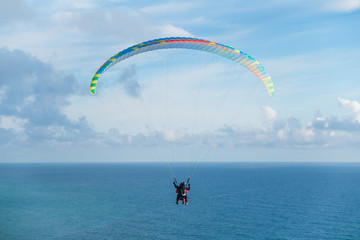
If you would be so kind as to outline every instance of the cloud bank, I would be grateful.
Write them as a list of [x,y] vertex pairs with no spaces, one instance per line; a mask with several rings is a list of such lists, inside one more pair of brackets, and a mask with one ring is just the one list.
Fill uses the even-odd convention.
[[[51,66],[19,50],[0,49],[0,68],[3,77],[0,83],[0,147],[12,146],[35,147],[92,146],[96,145],[105,147],[134,146],[152,147],[169,144],[183,146],[211,146],[216,148],[229,147],[265,147],[298,148],[354,146],[360,146],[360,105],[359,101],[337,98],[338,106],[348,113],[345,117],[340,118],[335,116],[323,117],[319,112],[314,115],[313,119],[305,123],[294,117],[282,119],[276,110],[268,106],[263,107],[263,126],[259,127],[251,126],[221,126],[214,132],[195,133],[186,129],[156,130],[147,133],[139,132],[132,134],[123,134],[116,129],[111,129],[106,133],[96,132],[89,124],[85,117],[81,116],[77,119],[70,119],[62,110],[70,104],[68,99],[72,96],[82,96],[78,91],[79,87],[74,77],[57,71]],[[117,84],[121,84],[129,96],[136,98],[140,96],[141,88],[135,77],[136,71],[135,66],[129,66],[119,78]]]
[[1,93],[0,116],[1,142],[6,145],[11,144],[29,146],[57,143],[69,143],[84,140],[92,131],[89,127],[85,119],[74,121],[69,120],[66,115],[62,113],[62,108],[69,104],[67,98],[73,94],[77,94],[78,87],[73,76],[64,74],[55,70],[48,64],[42,62],[19,50],[12,51],[5,49],[0,49],[0,70],[2,73],[2,78],[0,84]]

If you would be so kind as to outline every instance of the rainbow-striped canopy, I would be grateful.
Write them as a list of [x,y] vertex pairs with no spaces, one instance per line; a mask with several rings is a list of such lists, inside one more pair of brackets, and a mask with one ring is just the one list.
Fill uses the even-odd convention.
[[162,49],[169,49],[174,48],[187,49],[200,50],[216,54],[227,58],[244,66],[252,72],[263,82],[267,89],[270,96],[274,96],[274,87],[271,78],[262,65],[252,57],[243,52],[228,46],[221,44],[205,40],[194,38],[172,37],[168,38],[164,38],[156,39],[141,43],[135,45],[121,51],[110,58],[100,67],[94,75],[91,81],[90,88],[91,93],[95,95],[96,84],[102,73],[103,73],[108,69],[115,64],[132,56],[145,52]]

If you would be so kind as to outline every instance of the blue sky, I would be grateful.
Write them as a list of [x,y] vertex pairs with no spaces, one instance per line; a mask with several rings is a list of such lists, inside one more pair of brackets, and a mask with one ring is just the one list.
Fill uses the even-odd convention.
[[[162,1],[32,1],[14,0],[2,4],[0,11],[0,141],[1,162],[28,161],[165,161],[291,161],[357,161],[360,150],[360,80],[358,72],[360,68],[360,0],[325,0],[303,1],[292,0],[260,1]],[[193,51],[167,50],[142,54],[120,63],[104,74],[95,97],[90,95],[89,86],[92,75],[107,58],[126,47],[151,39],[171,36],[185,36],[206,39],[234,47],[251,55],[265,67],[272,77],[275,88],[275,97],[268,97],[265,89],[250,72],[221,57]]]

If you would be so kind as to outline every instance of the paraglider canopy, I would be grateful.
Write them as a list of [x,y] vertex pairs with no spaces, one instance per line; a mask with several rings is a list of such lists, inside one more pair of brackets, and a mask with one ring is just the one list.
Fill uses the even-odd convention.
[[115,64],[125,59],[140,53],[156,50],[163,49],[179,48],[182,49],[190,49],[204,51],[216,54],[227,58],[245,67],[255,74],[264,84],[270,96],[274,96],[274,90],[273,83],[269,75],[261,64],[249,55],[241,51],[225,45],[206,40],[191,38],[172,37],[170,38],[164,38],[156,39],[137,44],[121,51],[110,58],[100,67],[94,75],[91,81],[90,88],[91,93],[95,94],[97,83],[102,73],[103,73]]

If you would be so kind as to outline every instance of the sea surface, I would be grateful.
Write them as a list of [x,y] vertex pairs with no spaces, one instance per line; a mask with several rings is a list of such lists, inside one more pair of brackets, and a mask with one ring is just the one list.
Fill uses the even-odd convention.
[[[176,195],[168,165],[163,163],[105,163],[101,164],[87,163],[37,163],[35,164],[0,164],[0,239],[142,239],[279,239],[360,239],[360,164],[302,163],[200,163],[191,180],[191,187],[188,206],[175,204]],[[185,163],[171,165],[179,181],[185,181],[193,165]]]

